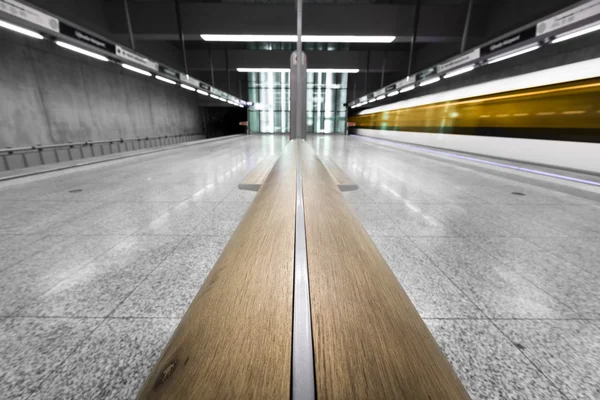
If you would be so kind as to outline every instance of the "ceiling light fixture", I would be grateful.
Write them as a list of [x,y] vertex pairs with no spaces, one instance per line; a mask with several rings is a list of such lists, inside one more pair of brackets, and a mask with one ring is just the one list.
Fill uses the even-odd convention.
[[411,85],[407,86],[403,88],[398,92],[402,93],[405,93],[409,91],[411,91],[415,89],[415,85]]
[[574,30],[557,35],[554,39],[551,40],[551,43],[557,43],[561,42],[580,36],[599,30],[600,30],[600,22],[596,22]]
[[443,76],[445,80],[446,79],[449,78],[466,73],[472,71],[475,67],[476,66],[473,64],[460,68],[459,68],[449,72]]
[[[200,34],[201,38],[206,41],[231,42],[297,42],[297,35],[263,35],[241,34]],[[302,42],[317,43],[390,43],[395,40],[396,36],[368,36],[346,35],[302,35]]]
[[61,41],[56,41],[55,43],[59,46],[64,48],[87,56],[101,61],[107,62],[110,60],[106,57],[87,50],[81,48]]
[[372,103],[376,101],[376,99],[374,98],[372,98],[368,100],[368,103]]
[[521,55],[538,49],[542,46],[538,43],[535,43],[535,44],[518,49],[511,52],[494,57],[489,58],[488,60],[488,64],[492,64],[501,61]]
[[[242,67],[240,68],[236,68],[237,72],[246,73],[250,73],[254,72],[261,73],[274,72],[287,73],[291,72],[289,68],[254,68],[250,67],[246,68]],[[309,68],[306,73],[358,73],[360,69],[356,69],[330,68],[317,68],[313,69]]]
[[219,100],[220,98],[217,96],[213,94],[210,94],[210,96],[211,98]]
[[176,82],[172,80],[165,78],[159,75],[156,75],[155,77],[156,79],[169,84],[174,85],[176,84]]
[[395,90],[387,94],[387,97],[392,97],[398,95],[400,92],[397,90]]
[[185,89],[190,91],[194,91],[195,93],[196,89],[195,88],[184,84],[180,84],[181,87]]
[[2,20],[0,20],[0,27],[19,33],[20,33],[27,36],[38,39],[43,39],[44,37],[40,34],[31,30],[20,27]]
[[146,76],[151,76],[153,75],[149,72],[139,68],[123,63],[122,62],[122,67],[126,69],[137,73]]
[[209,93],[203,90],[199,89],[195,91],[198,91],[196,92],[205,96],[208,96],[209,94]]
[[420,82],[419,85],[421,87],[429,85],[437,82],[440,81],[441,78],[439,76],[435,76],[435,77],[430,78]]
[[382,100],[386,97],[385,95],[381,95],[377,97],[376,98],[377,101]]

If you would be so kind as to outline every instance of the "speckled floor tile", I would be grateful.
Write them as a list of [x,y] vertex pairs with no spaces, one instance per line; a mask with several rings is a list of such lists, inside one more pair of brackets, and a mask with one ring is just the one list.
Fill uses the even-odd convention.
[[577,314],[571,309],[548,294],[542,291],[521,276],[513,269],[499,260],[482,251],[479,247],[464,238],[435,238],[411,238],[436,265],[444,271],[469,299],[475,303],[486,315],[492,318],[578,318]]
[[0,391],[2,399],[27,399],[39,386],[84,340],[101,322],[102,320],[90,319],[9,318],[0,321],[0,358],[2,362],[0,369]]
[[361,220],[362,225],[370,236],[407,236],[402,230],[396,223],[389,219],[385,220]]
[[36,254],[53,246],[59,244],[69,238],[60,236],[43,234],[35,234],[31,235],[7,235],[0,244],[0,271],[4,270],[20,262],[28,259],[32,257]]
[[509,399],[522,400],[556,400],[565,399],[555,385],[546,377],[490,322],[486,320],[439,320],[425,319],[426,323],[438,343],[448,358],[473,400]]
[[570,399],[600,399],[600,328],[586,321],[514,321],[496,321],[495,323],[522,352]]
[[345,199],[350,203],[373,203],[373,201],[360,187],[358,190],[345,192],[342,193]]
[[178,319],[107,319],[68,359],[63,362],[30,399],[35,400],[66,399],[107,399],[122,400],[135,398],[146,377],[177,325]]
[[153,220],[146,226],[134,233],[134,235],[186,235],[193,231],[200,223],[204,217],[211,214],[216,204],[212,203],[189,202],[185,201],[171,208],[165,213],[159,217]]
[[519,238],[472,238],[471,241],[479,246],[486,252],[501,260],[534,285],[552,296],[585,318],[600,318],[600,293],[597,289],[600,285],[600,277],[591,274]]
[[460,234],[451,228],[440,220],[428,214],[421,209],[418,204],[406,204],[380,204],[381,207],[388,216],[409,236],[457,236]]
[[547,251],[598,277],[600,277],[600,248],[597,238],[527,238],[526,240]]

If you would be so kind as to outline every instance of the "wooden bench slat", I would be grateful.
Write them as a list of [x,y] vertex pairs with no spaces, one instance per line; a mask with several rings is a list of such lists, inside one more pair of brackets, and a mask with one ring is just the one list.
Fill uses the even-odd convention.
[[289,397],[291,352],[295,209],[296,179],[296,161],[294,145],[288,145],[281,160],[276,164],[209,275],[182,320],[139,394],[139,399],[284,399]]
[[309,144],[303,143],[301,150],[306,231],[317,395],[321,399],[399,399],[414,400],[469,399],[468,395],[445,357],[391,270],[341,194],[326,168],[318,159]]
[[323,164],[326,168],[332,177],[335,183],[341,191],[350,191],[357,190],[358,186],[353,180],[349,178],[341,168],[329,157],[323,156],[324,157],[319,157]]
[[258,191],[268,176],[279,157],[280,156],[268,156],[260,162],[244,179],[240,184],[239,182],[238,188],[243,190]]

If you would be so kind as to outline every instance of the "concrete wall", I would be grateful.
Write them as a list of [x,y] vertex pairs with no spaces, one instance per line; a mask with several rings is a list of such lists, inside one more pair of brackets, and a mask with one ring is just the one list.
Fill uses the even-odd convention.
[[202,123],[197,104],[197,95],[176,87],[128,71],[115,64],[97,61],[61,48],[49,40],[39,41],[2,30],[0,36],[0,148],[79,141],[164,135],[202,133]]
[[600,144],[562,141],[521,139],[511,138],[473,136],[469,135],[439,134],[368,129],[357,129],[355,133],[359,135],[405,143],[413,144],[484,155],[506,159],[593,173],[600,173]]

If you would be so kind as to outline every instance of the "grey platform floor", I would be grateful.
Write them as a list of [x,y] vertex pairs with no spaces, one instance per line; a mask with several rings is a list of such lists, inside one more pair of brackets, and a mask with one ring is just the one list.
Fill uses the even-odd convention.
[[[281,136],[255,136],[210,143],[0,183],[0,399],[132,399],[143,381],[255,194],[238,190],[237,185],[265,155],[278,154],[287,141]],[[317,137],[310,140],[320,154],[331,156],[361,188],[345,194],[459,374],[474,399],[600,399],[600,203],[441,160],[351,137]]]

